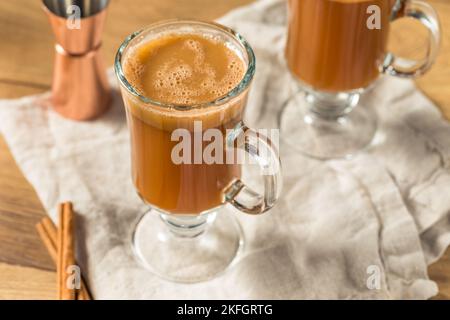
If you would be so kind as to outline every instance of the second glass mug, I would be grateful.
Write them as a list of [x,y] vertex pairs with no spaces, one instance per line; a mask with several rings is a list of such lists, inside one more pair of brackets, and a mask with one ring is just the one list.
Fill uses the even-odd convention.
[[[186,20],[172,20],[154,24],[129,36],[120,47],[116,56],[115,70],[120,83],[130,131],[133,181],[140,196],[152,208],[139,221],[134,229],[132,243],[134,251],[144,266],[161,277],[172,281],[189,283],[210,279],[226,269],[242,249],[243,237],[242,231],[233,213],[229,213],[224,205],[228,203],[244,213],[259,214],[271,209],[279,197],[281,184],[280,162],[277,151],[270,141],[244,125],[242,119],[248,92],[255,70],[255,56],[250,46],[244,38],[232,30],[218,24]],[[146,97],[134,87],[126,76],[125,67],[130,54],[142,44],[162,36],[182,33],[202,35],[220,41],[242,58],[245,66],[245,74],[241,82],[224,96],[212,101],[196,105],[178,105],[163,103]],[[264,190],[261,195],[241,182],[241,164],[177,164],[173,162],[172,151],[176,142],[171,141],[171,134],[177,129],[183,128],[192,132],[196,122],[201,122],[203,131],[209,128],[219,129],[225,136],[223,140],[226,149],[241,149],[261,167]]]
[[[361,94],[371,87],[381,74],[396,76],[406,78],[415,78],[425,73],[435,61],[439,48],[441,35],[438,17],[434,9],[424,1],[412,0],[289,0],[288,36],[285,54],[288,67],[294,77],[296,90],[301,90],[289,99],[280,115],[279,122],[282,137],[290,146],[311,157],[322,159],[346,157],[369,145],[375,134],[377,126],[375,114],[363,106],[358,107]],[[415,61],[398,57],[386,50],[391,22],[401,18],[414,18],[429,30],[429,37],[427,57],[419,61]]]

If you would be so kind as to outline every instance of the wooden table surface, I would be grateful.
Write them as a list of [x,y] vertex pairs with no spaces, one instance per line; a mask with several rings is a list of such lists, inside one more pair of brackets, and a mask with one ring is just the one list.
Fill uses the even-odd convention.
[[[13,159],[2,137],[0,137],[0,299],[53,299],[56,294],[55,276],[54,267],[44,247],[40,242],[34,226],[45,214],[44,210],[33,189],[25,179]],[[21,96],[40,93],[50,88],[53,62],[53,36],[45,16],[41,10],[39,0],[16,0],[14,1],[0,1],[0,37],[2,44],[0,50],[0,98],[16,98]],[[253,0],[112,0],[104,33],[103,52],[108,65],[112,64],[115,52],[120,43],[129,33],[158,20],[178,17],[211,20],[223,15],[229,10],[238,6],[248,4]],[[436,65],[429,74],[417,81],[420,87],[441,109],[450,120],[450,0],[429,0],[440,14],[444,31],[443,49]],[[443,258],[429,268],[430,277],[438,283],[440,290],[439,299],[450,299],[450,249]],[[396,43],[407,44],[410,49],[403,50],[405,54],[412,53],[419,42],[416,37],[402,37],[395,35]]]

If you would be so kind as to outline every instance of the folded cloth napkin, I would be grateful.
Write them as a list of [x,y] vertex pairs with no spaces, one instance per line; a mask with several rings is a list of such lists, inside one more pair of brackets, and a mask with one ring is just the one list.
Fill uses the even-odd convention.
[[[281,154],[283,162],[284,192],[279,204],[269,213],[257,217],[237,214],[246,235],[247,247],[237,263],[225,274],[208,282],[193,284],[175,284],[161,279],[140,267],[130,249],[130,233],[135,221],[147,208],[137,196],[131,183],[128,134],[122,102],[114,75],[110,70],[109,79],[115,89],[113,106],[105,116],[93,122],[73,122],[37,105],[49,94],[13,100],[0,100],[0,128],[18,164],[52,217],[56,217],[57,202],[72,200],[79,215],[78,233],[79,259],[95,299],[130,298],[142,299],[165,298],[177,299],[336,298],[405,298],[416,299],[429,298],[437,293],[438,287],[427,277],[427,265],[438,259],[450,242],[450,173],[450,124],[443,120],[435,106],[416,89],[413,82],[391,78],[381,78],[373,90],[364,95],[364,105],[378,113],[380,130],[372,147],[352,160],[317,161],[303,157],[281,143]],[[241,32],[256,50],[257,71],[246,112],[246,123],[257,128],[275,128],[277,115],[290,95],[290,77],[283,62],[286,16],[285,1],[263,0],[230,13],[219,21]]]

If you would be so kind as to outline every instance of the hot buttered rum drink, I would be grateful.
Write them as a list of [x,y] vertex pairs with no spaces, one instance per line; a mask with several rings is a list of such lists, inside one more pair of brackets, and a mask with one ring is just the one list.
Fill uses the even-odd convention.
[[[130,95],[126,97],[128,123],[131,131],[132,170],[133,180],[140,195],[147,203],[168,213],[185,214],[198,214],[217,207],[223,203],[224,191],[235,179],[240,177],[240,166],[236,164],[219,164],[194,163],[194,138],[194,123],[200,121],[203,132],[212,128],[220,129],[225,144],[225,130],[234,128],[241,120],[245,99],[231,100],[227,103],[213,108],[184,108],[181,106],[191,106],[209,103],[227,94],[239,84],[245,73],[245,63],[232,48],[227,47],[224,42],[198,34],[178,34],[174,33],[150,40],[129,51],[123,65],[125,76],[139,94],[152,101],[146,104],[136,97]],[[172,158],[172,152],[179,140],[172,141],[171,136],[175,129],[187,129],[191,133],[191,163],[175,164]],[[202,140],[203,149],[211,142]]]
[[379,68],[385,56],[388,37],[390,16],[395,0],[289,0],[289,16],[288,39],[286,49],[286,56],[289,68],[300,81],[318,91],[335,92],[345,92],[365,88],[379,76],[380,72]]

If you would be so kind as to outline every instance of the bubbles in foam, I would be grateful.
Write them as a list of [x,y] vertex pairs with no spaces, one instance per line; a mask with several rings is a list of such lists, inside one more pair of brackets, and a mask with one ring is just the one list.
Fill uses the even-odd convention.
[[139,58],[139,55],[136,54],[136,49],[130,52],[127,56],[126,62],[123,66],[125,75],[127,79],[130,83],[136,90],[142,94],[146,91],[144,89],[144,85],[141,80],[145,72],[146,68],[145,64],[142,63]]
[[150,42],[147,47],[143,45],[145,54],[135,54],[141,59],[133,59],[134,57],[128,60],[129,70],[127,78],[133,78],[133,85],[147,96],[160,101],[178,104],[193,104],[211,101],[226,94],[231,90],[241,81],[244,71],[244,63],[237,54],[218,41],[197,35],[172,35],[160,41],[156,40]]

